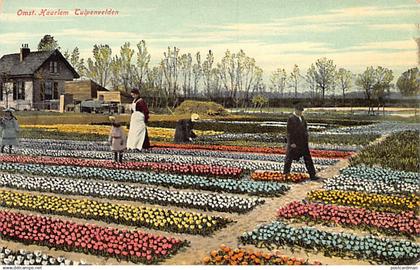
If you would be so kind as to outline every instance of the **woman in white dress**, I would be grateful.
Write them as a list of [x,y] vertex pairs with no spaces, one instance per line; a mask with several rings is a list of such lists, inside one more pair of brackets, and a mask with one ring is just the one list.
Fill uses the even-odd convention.
[[148,148],[150,144],[148,140],[146,125],[148,121],[149,115],[149,111],[147,105],[144,100],[140,97],[140,93],[138,89],[133,88],[131,92],[131,96],[133,97],[133,101],[131,109],[132,113],[130,121],[130,126],[128,134],[127,143],[127,149],[130,149],[139,151],[144,148]]

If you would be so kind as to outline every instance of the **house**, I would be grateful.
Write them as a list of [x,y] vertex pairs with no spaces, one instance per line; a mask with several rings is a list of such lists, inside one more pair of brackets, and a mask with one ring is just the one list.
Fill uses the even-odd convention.
[[95,82],[91,80],[78,80],[74,81],[71,81],[65,82],[64,89],[65,94],[69,94],[73,95],[73,97],[74,101],[79,102],[86,100],[99,98],[98,97],[98,92],[108,92],[108,89],[105,88],[101,86]]
[[64,85],[66,81],[71,81],[76,78],[80,77],[71,65],[57,49],[52,51],[39,51],[31,52],[27,44],[23,44],[19,53],[5,55],[0,58],[0,107],[12,107],[18,110],[29,110],[33,109],[40,110],[58,110],[59,101],[60,95],[64,94]]

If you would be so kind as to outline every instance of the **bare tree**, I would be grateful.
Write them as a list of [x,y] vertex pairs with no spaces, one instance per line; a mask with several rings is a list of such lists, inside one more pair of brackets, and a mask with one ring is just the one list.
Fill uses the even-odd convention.
[[299,85],[299,83],[301,79],[300,70],[298,66],[298,65],[295,64],[293,70],[289,76],[289,87],[291,87],[294,91],[294,97],[297,98],[298,91]]
[[[416,67],[408,70],[402,73],[400,77],[398,79],[396,85],[402,95],[405,96],[412,97],[420,94],[420,73],[419,69]],[[415,115],[417,115],[417,105],[416,103],[415,110]]]
[[236,103],[237,92],[239,87],[237,79],[238,72],[240,68],[237,63],[235,58],[236,58],[235,54],[232,54],[228,49],[221,61],[217,66],[219,70],[221,79],[225,89],[229,94],[230,99]]
[[284,69],[278,68],[277,70],[272,73],[270,78],[271,88],[274,92],[279,93],[282,98],[286,87],[287,75],[286,70]]
[[122,61],[120,57],[118,56],[114,56],[112,59],[110,67],[111,71],[111,77],[110,81],[111,89],[117,91],[122,91],[124,88],[121,78],[122,70]]
[[378,112],[380,106],[385,107],[385,97],[389,95],[390,93],[390,89],[394,86],[392,82],[394,78],[392,70],[378,66],[375,71],[376,82],[373,93],[375,98],[376,98],[378,107]]
[[350,89],[352,84],[353,76],[352,72],[343,68],[340,68],[337,73],[336,78],[338,84],[342,92],[342,95],[343,103],[344,105],[345,97],[345,93]]
[[326,99],[325,98],[325,92],[333,90],[334,86],[335,86],[336,66],[333,62],[333,60],[328,59],[324,57],[322,58],[317,60],[315,64],[315,72],[314,74],[317,88],[321,91],[322,100]]
[[168,92],[171,93],[170,97],[175,100],[176,100],[178,96],[177,92],[178,88],[177,81],[178,83],[178,61],[179,49],[175,47],[172,50],[169,46],[167,52],[164,53],[164,57],[161,62],[161,65],[163,72],[165,80],[166,87],[168,88]]
[[178,61],[180,65],[180,73],[182,77],[182,85],[183,93],[184,97],[190,97],[191,95],[191,84],[192,64],[192,57],[190,53],[186,54],[183,54],[180,56]]
[[374,68],[371,66],[366,68],[366,69],[363,73],[358,75],[356,81],[356,85],[363,89],[365,93],[366,98],[368,101],[369,106],[368,110],[368,114],[373,113],[373,109],[372,98],[377,98],[378,100],[383,99],[389,89],[390,89],[393,78],[392,70],[386,68],[380,67]]
[[313,98],[317,98],[318,96],[317,90],[316,73],[316,69],[313,63],[308,69],[306,74],[305,77],[306,82],[311,92],[312,99]]
[[245,93],[244,98],[244,102],[247,102],[249,100],[250,96],[249,94],[251,89],[253,89],[255,85],[259,83],[262,78],[263,72],[263,71],[260,67],[256,66],[256,62],[254,58],[249,58],[251,57],[244,56],[244,62],[241,75],[237,78],[242,81],[241,85],[243,86],[242,92],[243,90]]
[[120,76],[125,92],[129,92],[133,86],[134,78],[135,67],[133,64],[134,49],[131,48],[129,42],[127,42],[121,47],[120,51],[120,55],[121,71]]
[[213,68],[214,62],[214,56],[211,50],[210,49],[202,65],[203,79],[204,86],[205,94],[207,97],[211,97],[211,92],[212,82],[215,75],[214,72],[214,66]]
[[138,87],[140,87],[144,84],[145,84],[146,77],[149,71],[149,65],[151,58],[151,56],[147,49],[146,42],[142,39],[137,45],[137,51],[136,56],[137,58],[135,72],[135,80]]
[[198,92],[199,82],[203,75],[203,70],[201,61],[201,57],[200,52],[197,52],[195,56],[195,62],[192,67],[193,77],[193,84],[194,82],[193,91],[193,95],[196,96],[197,96]]

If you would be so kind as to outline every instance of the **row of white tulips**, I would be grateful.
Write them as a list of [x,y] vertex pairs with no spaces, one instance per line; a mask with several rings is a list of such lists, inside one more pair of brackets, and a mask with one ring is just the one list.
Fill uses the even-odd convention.
[[132,184],[107,182],[103,181],[95,181],[88,179],[81,179],[63,178],[47,176],[35,176],[16,174],[10,174],[0,173],[0,186],[23,190],[55,193],[60,194],[78,195],[114,199],[136,201],[153,204],[174,206],[192,208],[213,211],[245,213],[251,210],[265,201],[261,199],[249,197],[249,198],[233,195],[228,195],[216,193],[206,193],[195,191],[189,192],[150,187],[138,186]]

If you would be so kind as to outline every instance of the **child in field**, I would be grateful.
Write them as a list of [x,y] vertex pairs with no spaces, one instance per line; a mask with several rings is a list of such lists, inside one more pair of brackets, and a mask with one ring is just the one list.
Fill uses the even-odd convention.
[[114,162],[118,162],[122,163],[123,156],[123,152],[126,148],[126,136],[123,129],[121,125],[118,121],[116,121],[115,117],[110,117],[110,120],[112,125],[109,137],[109,141],[112,153],[113,151],[114,153]]
[[19,126],[16,118],[13,114],[13,109],[8,108],[4,110],[3,109],[4,115],[0,120],[0,132],[1,138],[0,136],[1,153],[5,152],[4,151],[5,146],[9,146],[9,153],[11,153],[13,144],[14,145],[18,145],[17,139],[19,130]]

